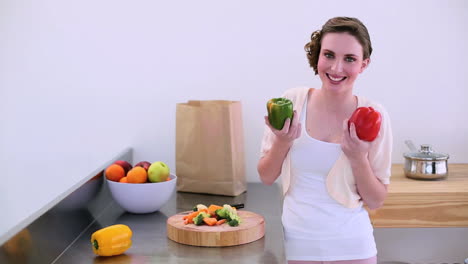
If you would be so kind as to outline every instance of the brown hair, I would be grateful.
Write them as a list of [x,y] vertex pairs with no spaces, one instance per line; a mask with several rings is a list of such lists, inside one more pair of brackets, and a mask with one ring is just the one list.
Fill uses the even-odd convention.
[[323,25],[321,30],[314,31],[311,36],[311,41],[304,46],[305,51],[307,52],[307,58],[311,67],[313,68],[316,74],[318,74],[317,66],[321,48],[321,42],[324,35],[328,33],[340,33],[345,32],[350,34],[354,36],[359,42],[363,48],[363,59],[370,58],[372,51],[372,47],[370,37],[368,31],[366,27],[361,21],[356,18],[346,17],[336,17],[330,19]]

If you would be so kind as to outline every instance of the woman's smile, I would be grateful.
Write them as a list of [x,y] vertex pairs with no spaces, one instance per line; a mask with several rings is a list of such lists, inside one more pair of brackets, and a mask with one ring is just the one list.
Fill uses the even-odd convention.
[[336,91],[341,90],[351,90],[357,77],[366,67],[370,59],[363,59],[363,48],[359,41],[352,35],[348,33],[327,33],[322,39],[320,53],[317,66],[319,75],[322,81],[324,89],[332,89]]
[[343,81],[347,78],[346,76],[334,75],[327,73],[326,74],[326,75],[328,78],[332,83],[333,84],[338,84]]

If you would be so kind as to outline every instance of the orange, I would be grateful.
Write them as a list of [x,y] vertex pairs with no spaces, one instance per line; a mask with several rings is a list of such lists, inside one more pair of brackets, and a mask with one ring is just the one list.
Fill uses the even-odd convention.
[[121,166],[117,164],[112,164],[106,169],[105,174],[107,179],[118,182],[121,178],[125,176],[125,171],[122,166]]
[[133,168],[127,173],[127,179],[128,183],[145,183],[147,180],[147,173],[145,169],[141,167],[138,166]]
[[119,181],[119,182],[124,183],[128,183],[128,180],[126,176],[124,177],[122,177]]

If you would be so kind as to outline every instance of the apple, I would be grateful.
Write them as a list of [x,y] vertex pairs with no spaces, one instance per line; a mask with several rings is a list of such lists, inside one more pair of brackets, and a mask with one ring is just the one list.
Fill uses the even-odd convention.
[[170,174],[170,170],[169,167],[163,162],[160,161],[152,163],[148,169],[148,178],[150,182],[161,182],[166,181]]
[[118,164],[118,165],[122,166],[123,170],[124,168],[125,174],[126,175],[129,170],[132,169],[132,165],[128,162],[123,160],[118,160],[114,162],[114,164]]
[[135,166],[135,167],[138,166],[143,167],[147,172],[149,167],[150,167],[151,163],[147,161],[140,161],[142,162],[138,162]]

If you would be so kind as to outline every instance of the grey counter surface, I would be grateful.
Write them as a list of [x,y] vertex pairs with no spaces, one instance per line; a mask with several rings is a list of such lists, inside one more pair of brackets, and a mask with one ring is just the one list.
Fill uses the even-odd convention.
[[[54,263],[185,263],[285,263],[285,256],[283,242],[283,234],[280,220],[281,210],[281,197],[279,188],[276,184],[272,186],[266,186],[259,183],[249,183],[247,192],[235,197],[175,192],[169,202],[159,211],[149,214],[133,214],[127,213],[112,201],[102,213],[77,239],[62,255],[58,257]],[[198,203],[207,204],[228,204],[245,203],[245,209],[259,214],[265,218],[265,236],[261,239],[244,245],[216,248],[189,246],[174,242],[167,238],[166,227],[167,218],[177,213],[189,210]],[[97,257],[93,254],[90,242],[91,234],[98,229],[113,224],[126,224],[133,230],[133,245],[124,255],[107,258],[103,257]]]
[[[266,186],[259,183],[249,183],[247,192],[235,197],[209,195],[175,192],[168,203],[157,212],[150,214],[137,215],[127,213],[114,202],[103,179],[102,170],[117,159],[132,161],[132,149],[126,149],[86,178],[86,183],[75,189],[66,191],[66,198],[54,201],[39,212],[41,215],[30,222],[18,224],[14,236],[0,246],[0,263],[10,264],[73,263],[213,263],[285,263],[284,242],[281,221],[281,204],[282,196],[278,185]],[[210,204],[230,204],[245,203],[245,209],[262,215],[265,219],[265,237],[249,244],[220,248],[209,248],[183,245],[169,240],[166,235],[166,219],[177,213],[189,210],[197,203]],[[443,263],[460,264],[468,257],[468,227],[457,228],[375,228],[374,233],[378,250],[378,264],[439,264]],[[133,246],[123,255],[112,257],[97,257],[93,254],[90,241],[91,234],[98,229],[118,223],[127,224],[133,229]]]

